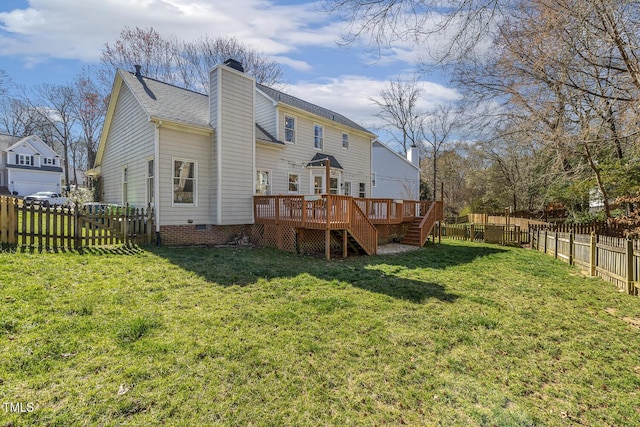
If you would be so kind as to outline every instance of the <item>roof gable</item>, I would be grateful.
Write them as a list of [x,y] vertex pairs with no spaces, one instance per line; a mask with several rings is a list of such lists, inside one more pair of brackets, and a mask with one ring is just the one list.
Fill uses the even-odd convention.
[[417,170],[420,170],[420,167],[415,165],[406,158],[399,153],[393,150],[385,144],[380,141],[376,139],[373,143],[373,147],[379,147],[384,149],[390,153],[396,156],[400,159],[402,160],[410,166]]
[[46,158],[52,158],[59,157],[57,153],[36,135],[32,135],[20,139],[11,145],[12,146],[7,147],[5,151],[20,151],[19,149],[26,145],[29,148],[35,153],[33,154],[38,154]]

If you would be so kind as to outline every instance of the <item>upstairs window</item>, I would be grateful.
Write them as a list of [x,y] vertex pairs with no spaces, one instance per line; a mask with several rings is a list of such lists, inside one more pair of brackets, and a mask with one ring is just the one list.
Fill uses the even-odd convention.
[[155,196],[154,192],[155,190],[154,185],[155,187],[154,180],[154,159],[147,159],[147,175],[146,179],[147,183],[147,204],[155,204]]
[[349,149],[349,134],[345,133],[343,133],[342,136],[342,147],[345,149]]
[[315,125],[314,128],[314,148],[320,150],[324,149],[323,148],[323,127],[320,125]]
[[296,138],[295,129],[295,118],[291,116],[285,116],[285,141],[289,143],[295,143]]
[[24,155],[20,154],[16,154],[16,164],[18,165],[33,166],[34,164],[34,157],[32,156]]
[[46,165],[52,165],[52,166],[56,164],[55,162],[55,158],[44,158],[43,160],[43,164]]

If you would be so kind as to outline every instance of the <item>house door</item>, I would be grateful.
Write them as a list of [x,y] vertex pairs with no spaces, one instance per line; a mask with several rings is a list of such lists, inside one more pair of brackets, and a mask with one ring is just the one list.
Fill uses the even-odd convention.
[[[312,186],[311,190],[313,194],[327,194],[326,179],[326,174],[324,170],[320,171],[313,171],[312,176],[311,182]],[[340,182],[340,172],[333,172],[333,170],[329,179],[329,194],[339,194]]]

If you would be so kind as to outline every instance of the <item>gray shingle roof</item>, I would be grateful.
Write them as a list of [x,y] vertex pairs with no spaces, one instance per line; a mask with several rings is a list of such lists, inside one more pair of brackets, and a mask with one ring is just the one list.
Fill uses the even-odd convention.
[[133,73],[123,70],[119,70],[120,74],[139,101],[149,116],[186,124],[204,127],[210,127],[209,114],[209,96],[145,77],[137,77]]
[[328,157],[330,164],[331,168],[343,169],[343,168],[334,156],[322,153],[316,153],[309,163],[306,165],[307,167],[318,166],[324,167],[326,165],[325,161]]
[[371,133],[370,131],[342,115],[335,112],[300,99],[288,94],[268,87],[258,83],[256,83],[256,87],[276,101],[295,107],[324,118],[353,128],[364,132]]
[[[143,76],[138,77],[133,73],[120,69],[119,72],[122,78],[131,89],[146,111],[150,116],[191,125],[206,127],[210,126],[209,115],[209,96]],[[335,122],[368,133],[372,133],[351,120],[340,114],[263,85],[257,83],[256,87],[276,101],[295,107]],[[263,137],[264,129],[256,128],[257,136]],[[266,134],[266,141],[272,142],[277,141],[271,136]]]

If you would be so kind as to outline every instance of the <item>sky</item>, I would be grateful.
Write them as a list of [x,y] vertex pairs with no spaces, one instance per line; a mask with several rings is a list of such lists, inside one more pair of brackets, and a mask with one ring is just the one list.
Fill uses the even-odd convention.
[[[301,0],[0,0],[0,70],[4,70],[15,84],[30,87],[41,84],[63,84],[71,82],[84,66],[98,63],[104,45],[115,41],[124,27],[152,27],[164,37],[172,36],[188,41],[204,36],[232,36],[274,59],[283,69],[287,92],[320,106],[334,110],[375,131],[381,124],[376,115],[378,109],[372,101],[390,81],[413,73],[416,56],[424,52],[425,46],[416,46],[406,43],[392,46],[379,53],[368,48],[364,41],[345,47],[339,43],[347,26],[336,17],[323,11],[319,2]],[[448,84],[443,74],[434,73],[422,77],[422,105],[425,109],[460,98],[460,94]]]

